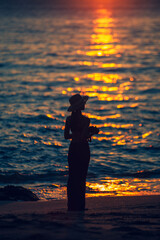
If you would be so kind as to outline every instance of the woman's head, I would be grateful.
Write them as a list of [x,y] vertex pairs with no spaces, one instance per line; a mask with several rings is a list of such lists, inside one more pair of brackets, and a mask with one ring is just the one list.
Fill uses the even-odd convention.
[[85,109],[85,105],[89,97],[87,96],[81,96],[80,94],[76,94],[72,96],[69,100],[70,104],[70,107],[68,109],[69,112],[75,112],[73,111],[83,110]]

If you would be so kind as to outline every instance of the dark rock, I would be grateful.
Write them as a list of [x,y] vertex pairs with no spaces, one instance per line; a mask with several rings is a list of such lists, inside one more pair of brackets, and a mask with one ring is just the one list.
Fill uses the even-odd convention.
[[15,186],[9,185],[3,188],[0,188],[0,200],[2,201],[6,200],[4,201],[16,201],[20,200],[25,201],[36,201],[40,199],[30,190],[20,186]]

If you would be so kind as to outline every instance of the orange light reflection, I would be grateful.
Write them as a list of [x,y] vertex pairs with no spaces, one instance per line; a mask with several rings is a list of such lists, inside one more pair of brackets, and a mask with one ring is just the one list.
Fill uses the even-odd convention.
[[103,120],[110,119],[115,119],[120,117],[122,115],[118,114],[107,116],[101,116],[93,115],[89,113],[84,113],[84,115],[85,115],[91,119]]
[[142,135],[142,138],[145,138],[151,134],[152,134],[152,131],[150,131]]
[[122,79],[122,77],[117,74],[110,74],[98,73],[94,73],[92,74],[88,74],[86,77],[94,81],[101,81],[105,83],[117,83],[117,81]]
[[156,194],[158,195],[160,191],[160,184],[158,184],[158,182],[160,183],[160,179],[144,179],[142,180],[137,178],[131,179],[122,179],[114,178],[112,179],[108,177],[107,177],[99,183],[93,183],[87,182],[87,184],[88,192],[92,192],[86,194],[87,197],[91,197],[96,196],[94,197],[103,196],[123,196],[142,195],[151,195]]
[[[128,96],[123,94],[125,93],[122,92],[130,90],[129,89],[129,87],[126,87],[124,88],[120,86],[111,86],[113,87],[103,86],[94,85],[90,87],[80,87],[70,88],[72,87],[67,88],[67,91],[62,91],[62,94],[67,94],[67,92],[74,94],[78,91],[79,92],[83,95],[83,93],[84,93],[90,97],[98,97],[96,98],[100,101],[110,101],[108,102],[115,101],[119,101],[119,102],[123,101],[127,101],[131,98]],[[118,105],[117,108],[123,108],[123,106],[122,105]],[[131,107],[136,107],[137,105],[133,104],[135,105],[131,105]],[[110,93],[114,92],[113,93],[113,94]],[[136,98],[135,99],[136,101]]]
[[126,134],[128,133],[124,134],[120,133],[119,135],[115,135],[107,137],[102,135],[107,135],[107,134],[101,131],[101,134],[92,137],[93,139],[97,139],[99,141],[112,141],[112,146],[121,145],[132,145],[132,148],[134,148],[134,145],[143,144],[147,143],[147,139],[144,139],[139,136],[133,136]]
[[112,30],[114,26],[113,18],[111,17],[111,13],[109,12],[105,9],[98,9],[96,13],[97,13],[99,17],[98,18],[94,20],[94,34],[92,34],[91,39],[91,44],[90,48],[95,50],[93,51],[89,51],[85,54],[87,55],[96,56],[107,56],[118,53],[117,52],[117,51],[113,44],[113,43],[118,42],[117,36],[114,34]]
[[55,199],[65,199],[67,198],[66,193],[66,187],[62,186],[58,184],[52,184],[52,185],[45,188],[39,188],[35,189],[35,192],[40,199],[44,201],[44,200]]
[[[87,182],[86,185],[86,197],[90,197],[109,196],[134,196],[153,195],[159,195],[160,189],[160,179],[150,179],[128,178],[120,178],[122,179],[114,178],[106,177],[106,178],[97,183],[91,182]],[[41,200],[58,199],[66,199],[67,197],[67,187],[59,184],[53,184],[49,186],[44,188],[45,187],[40,187],[34,188],[34,190],[37,195]]]
[[[113,55],[120,56],[119,50],[119,46],[115,45],[115,43],[119,42],[117,36],[113,31],[114,25],[114,21],[112,17],[111,16],[111,12],[110,12],[105,9],[97,9],[95,13],[97,17],[93,22],[94,27],[93,29],[94,33],[91,36],[91,43],[89,47],[88,47],[84,50],[79,50],[78,49],[77,54],[89,56],[94,56],[101,57]],[[94,65],[98,66],[102,68],[110,68],[121,67],[121,64],[111,63],[101,63],[103,62],[96,60],[98,61],[91,62],[87,61],[79,62],[81,65],[85,65],[90,66]]]

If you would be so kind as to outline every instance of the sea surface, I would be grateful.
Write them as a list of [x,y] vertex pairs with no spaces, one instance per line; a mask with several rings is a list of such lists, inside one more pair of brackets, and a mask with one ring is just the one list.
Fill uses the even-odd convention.
[[137,1],[119,1],[109,4],[110,1],[84,1],[80,4],[70,1],[66,4],[56,1],[40,1],[41,4],[34,0],[26,2],[18,1],[5,1],[0,7],[0,186],[11,185],[19,185],[30,188],[43,200],[66,198],[66,187],[68,175],[67,154],[70,142],[63,137],[65,120],[68,115],[69,97],[76,93],[89,96],[84,114],[91,119],[91,125],[96,125],[100,130],[99,134],[94,136],[90,144],[91,158],[87,179],[87,196],[120,195],[147,195],[160,193],[160,33],[159,29],[160,17],[160,8],[158,2],[154,1],[138,4]]

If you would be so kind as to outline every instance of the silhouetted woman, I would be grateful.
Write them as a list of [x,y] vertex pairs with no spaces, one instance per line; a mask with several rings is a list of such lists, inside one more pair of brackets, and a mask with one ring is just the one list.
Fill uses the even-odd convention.
[[77,94],[72,96],[69,100],[70,104],[68,111],[72,112],[71,116],[67,117],[65,127],[64,135],[65,139],[70,139],[72,140],[70,144],[68,155],[69,175],[67,187],[68,205],[68,210],[77,211],[81,211],[85,210],[85,199],[86,179],[90,157],[90,151],[89,147],[88,140],[93,134],[99,132],[89,133],[90,118],[83,116],[81,111],[85,109],[85,104],[88,100],[88,96],[82,96]]

